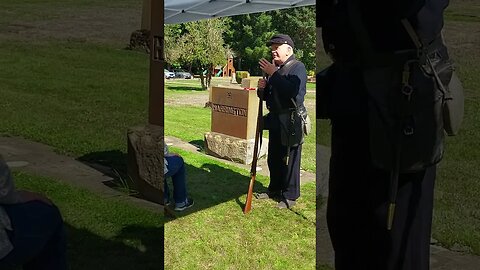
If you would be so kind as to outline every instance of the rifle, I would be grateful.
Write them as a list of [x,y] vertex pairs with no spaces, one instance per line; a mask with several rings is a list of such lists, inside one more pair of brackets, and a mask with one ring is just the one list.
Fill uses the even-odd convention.
[[[261,96],[260,98],[261,94],[259,97],[259,103],[257,121],[256,131],[255,135],[254,150],[253,157],[250,174],[251,178],[248,191],[244,210],[244,214],[250,213],[252,200],[253,192],[253,188],[256,176],[256,171],[258,155],[258,145],[260,140],[262,136],[262,132],[261,121],[263,121],[263,100]],[[265,75],[262,77],[265,78]],[[263,88],[262,91],[264,90]]]

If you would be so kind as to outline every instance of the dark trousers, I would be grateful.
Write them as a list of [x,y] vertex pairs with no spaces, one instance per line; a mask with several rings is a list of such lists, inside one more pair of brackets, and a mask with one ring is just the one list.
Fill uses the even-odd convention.
[[61,215],[57,207],[48,205],[44,203],[36,201],[26,203],[10,205],[3,205],[11,221],[13,231],[7,231],[11,242],[14,248],[8,255],[0,260],[0,268],[18,266],[23,265],[23,269],[28,270],[59,270],[67,269],[66,256],[66,241],[64,227]]
[[337,270],[418,270],[429,269],[429,249],[432,219],[434,185],[436,170],[435,165],[421,172],[400,175],[397,201],[392,231],[386,230],[387,218],[389,179],[389,172],[384,171],[373,168],[370,162],[367,125],[365,121],[332,121],[332,154],[330,164],[329,195],[327,209],[327,221],[332,243],[335,251],[335,266]]
[[164,184],[164,188],[165,192],[164,197],[169,200],[170,198],[170,194],[169,187],[167,183],[167,178],[171,177],[173,185],[173,196],[175,203],[181,204],[185,202],[187,198],[186,177],[185,165],[182,157],[178,156],[169,156],[164,158],[168,161],[167,167],[168,171],[165,175]]
[[[269,138],[267,162],[270,172],[270,183],[267,189],[271,192],[280,192],[284,198],[291,200],[295,200],[299,198],[300,194],[300,169],[302,145],[289,148],[281,144],[280,131],[272,128],[269,132]],[[288,154],[288,165],[287,167],[286,158]]]

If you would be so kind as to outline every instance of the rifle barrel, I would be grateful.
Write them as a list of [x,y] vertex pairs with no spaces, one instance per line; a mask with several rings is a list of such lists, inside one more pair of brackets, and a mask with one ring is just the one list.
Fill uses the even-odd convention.
[[256,176],[256,171],[258,155],[258,146],[260,137],[262,133],[261,127],[261,123],[263,116],[263,102],[261,98],[259,98],[259,103],[257,121],[255,138],[254,149],[252,164],[250,173],[251,177],[244,210],[244,214],[246,214],[251,210],[251,206],[253,194],[253,188]]

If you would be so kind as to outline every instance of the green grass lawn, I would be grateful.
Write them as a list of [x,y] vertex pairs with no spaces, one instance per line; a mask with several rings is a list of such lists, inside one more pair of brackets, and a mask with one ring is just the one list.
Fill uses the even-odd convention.
[[[308,183],[301,186],[301,197],[294,209],[283,211],[275,208],[275,201],[261,201],[254,199],[252,203],[252,210],[247,216],[242,213],[250,178],[247,171],[218,162],[197,153],[187,152],[172,148],[173,152],[181,153],[187,163],[187,173],[189,192],[195,201],[195,205],[192,209],[180,214],[176,220],[167,220],[165,226],[165,269],[315,269],[315,183]],[[258,175],[254,190],[259,192],[265,191],[268,184],[268,178]]]
[[15,0],[2,0],[0,4],[0,25],[4,24],[8,24],[13,21],[32,22],[39,20],[53,20],[61,17],[70,16],[69,12],[80,11],[87,9],[98,8],[142,8],[138,1],[126,0],[100,0],[102,1],[88,0],[77,1],[73,0],[34,0],[23,0],[19,1]]
[[[172,149],[172,151],[180,152],[187,163],[188,184],[191,196],[196,200],[196,207],[190,213],[166,224],[166,238],[165,265],[166,269],[315,269],[315,183],[309,183],[301,186],[302,195],[293,211],[278,211],[273,201],[253,201],[253,210],[247,217],[242,213],[243,205],[250,178],[247,171],[243,170],[214,161],[199,154]],[[203,133],[210,131],[211,109],[201,106],[170,104],[165,104],[165,134],[199,145],[203,145]],[[202,92],[198,81],[190,80],[169,80],[166,84],[165,93],[166,99],[185,99],[204,95],[208,101],[208,93]],[[307,138],[303,153],[302,167],[314,172],[315,166],[315,134]],[[264,191],[268,183],[268,178],[257,175],[256,191]]]
[[480,35],[477,31],[480,27],[480,4],[463,6],[462,1],[451,7],[451,12],[459,14],[475,14],[477,20],[466,21],[462,18],[455,18],[446,22],[446,30],[447,43],[450,48],[450,53],[456,65],[457,71],[465,89],[465,114],[462,127],[458,136],[446,138],[445,156],[439,167],[436,187],[434,216],[433,237],[447,247],[458,246],[467,251],[480,255],[480,212],[479,208],[480,202],[480,171],[479,167],[480,161],[480,123],[479,119],[480,111],[480,70]]
[[0,68],[0,95],[2,95],[0,125],[0,134],[20,136],[53,146],[60,152],[80,156],[95,152],[115,150],[126,151],[126,132],[129,127],[146,123],[148,102],[148,56],[132,52],[105,47],[72,42],[58,42],[36,43],[1,41],[0,46],[0,66],[9,68]]
[[164,258],[160,255],[163,251],[163,214],[154,213],[148,210],[138,208],[116,199],[105,199],[94,193],[49,179],[15,171],[14,176],[17,188],[37,191],[47,195],[59,208],[63,216],[66,228],[68,245],[67,254],[70,269],[86,270],[97,269],[160,269]]

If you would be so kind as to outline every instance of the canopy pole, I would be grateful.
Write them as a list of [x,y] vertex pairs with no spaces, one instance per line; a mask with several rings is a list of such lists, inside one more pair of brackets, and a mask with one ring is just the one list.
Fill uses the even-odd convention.
[[151,0],[143,0],[142,10],[141,27],[140,29],[150,30],[151,26],[151,19],[150,21],[151,15]]
[[[151,51],[150,58],[149,91],[149,110],[148,120],[149,124],[155,125],[163,127],[164,125],[164,0],[149,0],[143,2],[150,2],[150,31],[150,47]],[[144,20],[146,18],[142,19],[142,25]]]

